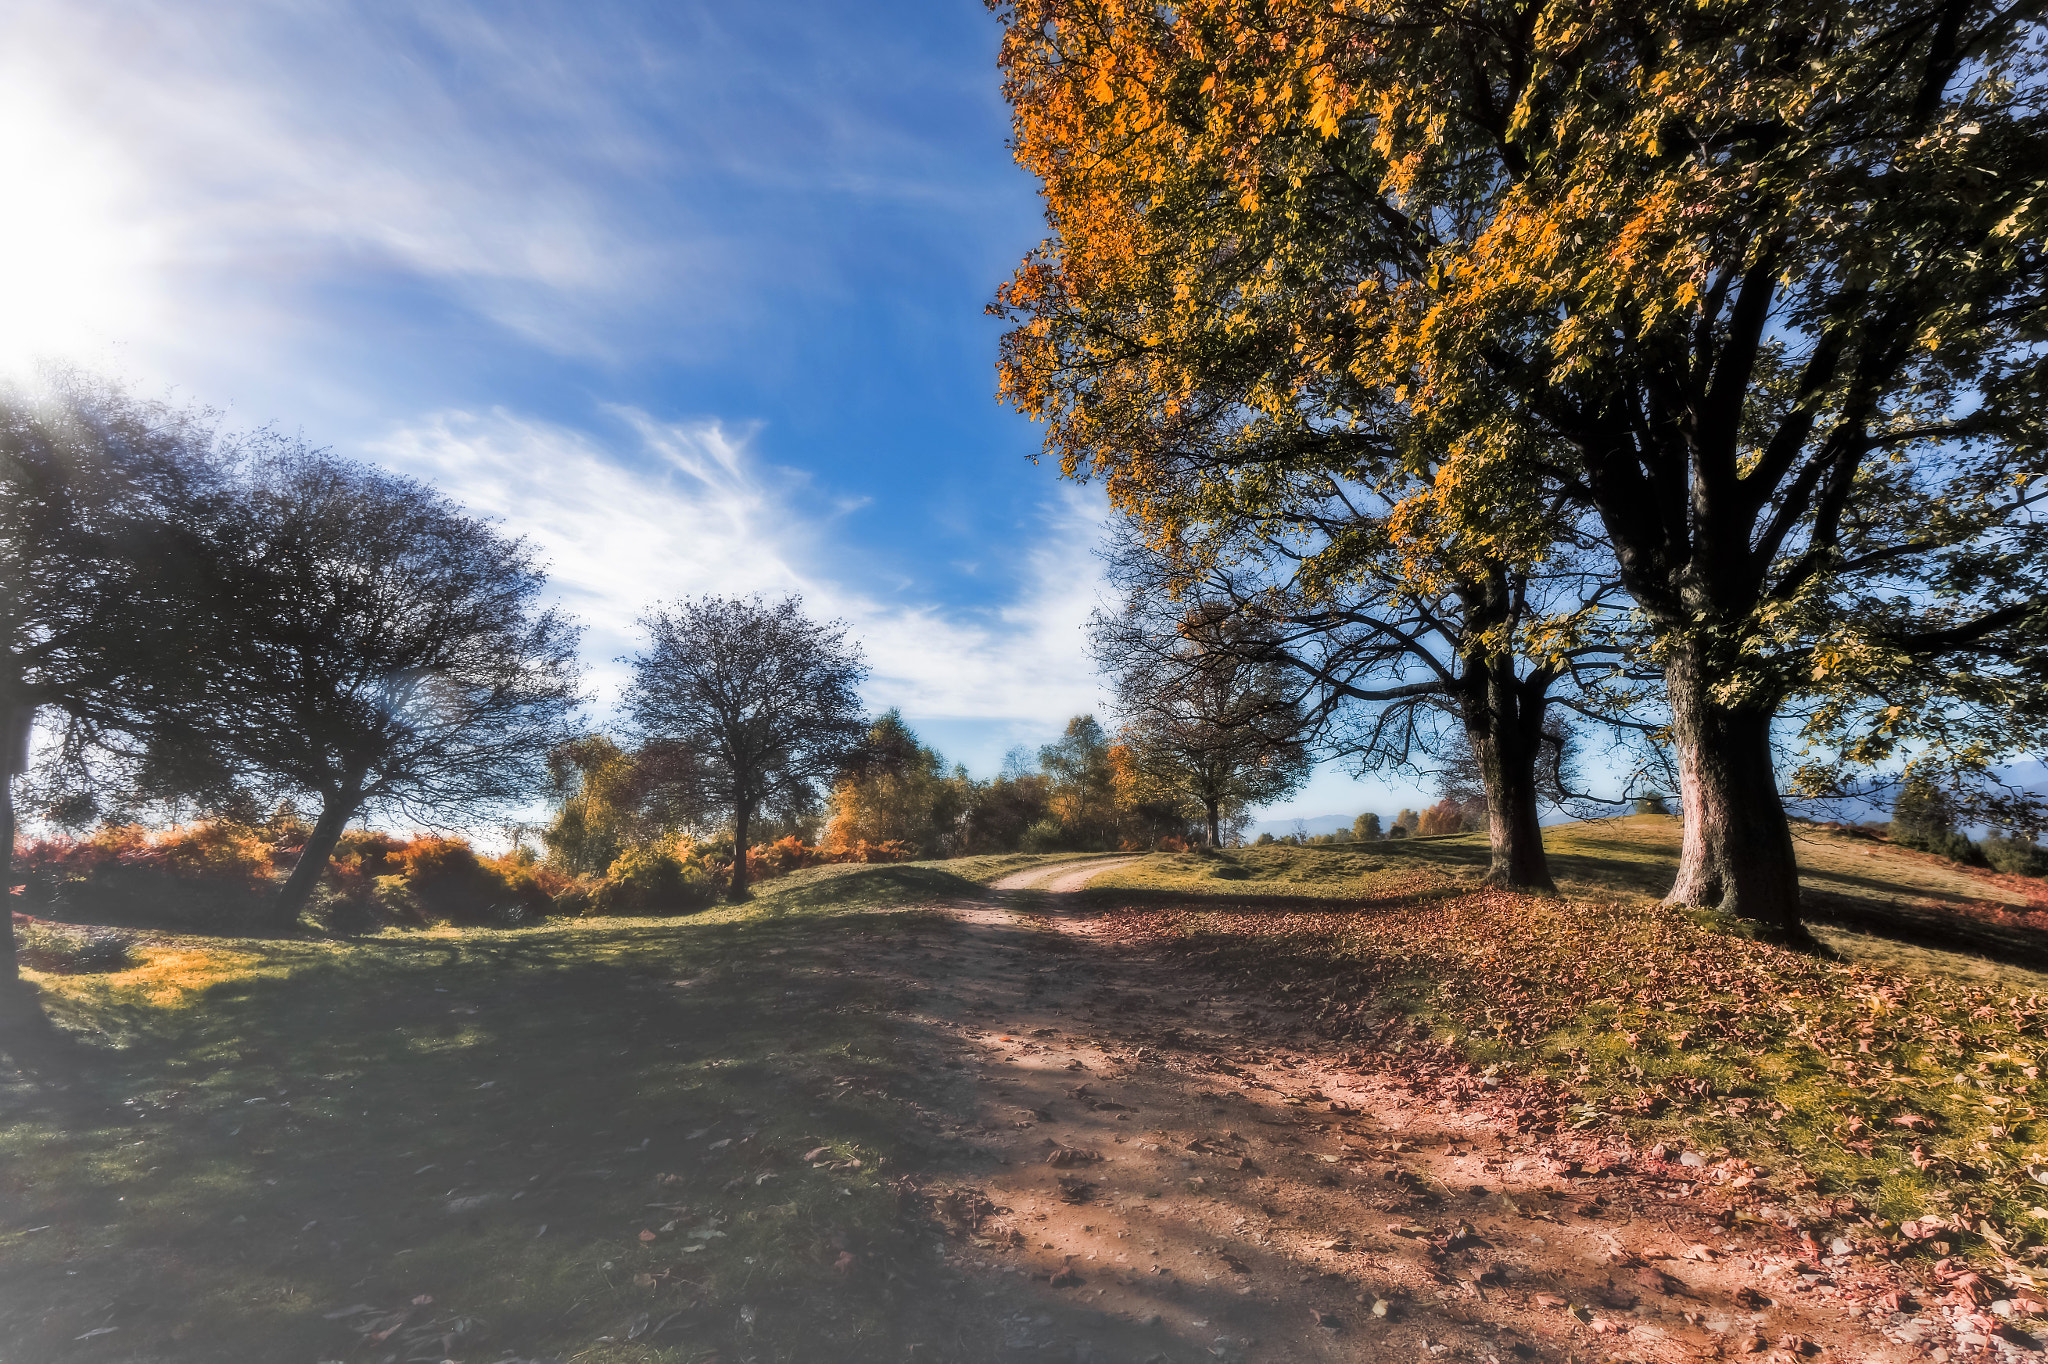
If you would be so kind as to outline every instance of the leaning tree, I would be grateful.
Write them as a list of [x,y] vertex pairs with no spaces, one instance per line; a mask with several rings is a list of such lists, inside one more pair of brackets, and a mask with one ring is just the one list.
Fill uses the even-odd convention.
[[649,637],[646,650],[630,659],[633,675],[624,706],[644,741],[673,745],[695,759],[677,779],[689,788],[674,795],[678,803],[728,816],[735,841],[730,899],[747,896],[749,834],[756,816],[765,811],[792,818],[815,807],[823,787],[859,752],[868,728],[858,692],[868,672],[859,645],[848,641],[844,622],[816,622],[805,615],[797,595],[770,604],[762,599],[706,596],[654,607],[640,620]]
[[198,702],[184,708],[167,746],[213,758],[229,776],[262,790],[313,799],[319,812],[298,862],[274,903],[275,926],[293,926],[348,824],[364,811],[386,811],[435,828],[467,824],[529,799],[545,787],[548,754],[571,736],[570,721],[580,702],[575,625],[539,600],[546,579],[529,546],[468,513],[426,485],[277,437],[252,446],[234,512],[214,533],[217,592],[212,631],[200,644],[211,673]]
[[1681,770],[1686,833],[1673,900],[1718,907],[1797,933],[1797,874],[1772,748],[1785,707],[1797,702],[1822,759],[1801,778],[1825,786],[1833,766],[1941,748],[1971,762],[2037,733],[2048,550],[2035,510],[2048,490],[2039,345],[2044,315],[2044,29],[2039,7],[1974,0],[1749,0],[1564,9],[1532,0],[1382,0],[1244,5],[1231,0],[1011,0],[1003,52],[1020,160],[1043,180],[1054,236],[1006,286],[1005,396],[1049,423],[1048,444],[1070,473],[1103,473],[1116,500],[1138,508],[1184,432],[1231,419],[1244,439],[1206,491],[1215,506],[1311,444],[1383,432],[1409,468],[1436,461],[1406,523],[1536,561],[1553,492],[1595,515],[1662,662]]

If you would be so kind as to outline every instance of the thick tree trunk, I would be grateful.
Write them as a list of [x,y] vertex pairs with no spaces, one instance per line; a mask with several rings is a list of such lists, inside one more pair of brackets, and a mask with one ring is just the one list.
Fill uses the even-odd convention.
[[[1485,883],[1509,889],[1553,893],[1555,889],[1542,839],[1535,767],[1540,743],[1541,705],[1533,725],[1525,724],[1519,716],[1504,717],[1497,707],[1489,731],[1469,736],[1479,757],[1488,804],[1490,857]],[[1526,735],[1518,732],[1526,727],[1534,731]]]
[[1776,937],[1802,940],[1796,855],[1777,785],[1770,743],[1771,710],[1730,707],[1714,699],[1711,676],[1682,643],[1674,647],[1666,678],[1680,760],[1683,837],[1680,868],[1666,903],[1711,908],[1762,924]]
[[739,902],[748,899],[749,873],[747,853],[752,811],[743,803],[735,811],[735,845],[728,899],[732,902]]
[[1220,807],[1217,802],[1211,801],[1205,803],[1207,840],[1210,849],[1220,848]]
[[289,932],[296,928],[301,914],[312,892],[327,869],[331,855],[340,837],[355,814],[358,798],[348,792],[324,798],[322,809],[297,864],[281,889],[273,908],[273,928]]

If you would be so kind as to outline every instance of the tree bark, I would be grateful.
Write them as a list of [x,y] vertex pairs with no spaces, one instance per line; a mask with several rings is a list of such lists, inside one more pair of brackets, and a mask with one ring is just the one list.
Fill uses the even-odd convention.
[[1209,848],[1220,848],[1220,807],[1216,801],[1205,802],[1207,839]]
[[[1541,733],[1541,706],[1532,725],[1519,716],[1505,716],[1496,708],[1489,727],[1469,737],[1479,758],[1488,806],[1490,865],[1483,882],[1506,889],[1552,893],[1556,890],[1543,845],[1535,768]],[[1534,731],[1526,735],[1518,732],[1526,728]]]
[[5,930],[0,932],[0,991],[11,991],[20,985],[17,945],[13,925],[14,861],[17,825],[12,783],[15,776],[26,771],[30,734],[36,707],[17,703],[0,703],[0,904],[5,910]]
[[741,902],[748,898],[749,874],[747,852],[752,810],[743,802],[735,810],[735,849],[728,895],[729,902]]
[[5,903],[6,917],[4,931],[0,931],[0,991],[12,990],[19,985],[18,955],[13,922],[13,907],[17,900],[13,895],[16,818],[12,789],[13,774],[0,769],[0,903]]
[[273,909],[273,928],[288,932],[297,927],[301,912],[328,867],[329,860],[339,838],[356,812],[359,796],[347,791],[324,796],[320,814],[296,865],[279,893]]
[[1770,740],[1773,711],[1769,706],[1732,707],[1714,698],[1711,673],[1684,642],[1675,643],[1665,675],[1680,760],[1683,839],[1679,872],[1665,903],[1709,908],[1757,922],[1789,941],[1802,939],[1796,854],[1777,785]]

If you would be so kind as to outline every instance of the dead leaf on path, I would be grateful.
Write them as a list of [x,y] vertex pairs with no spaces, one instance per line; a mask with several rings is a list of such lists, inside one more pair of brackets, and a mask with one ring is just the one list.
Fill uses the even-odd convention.
[[1220,1251],[1218,1257],[1225,1266],[1234,1273],[1247,1275],[1250,1271],[1248,1265],[1236,1255],[1228,1251]]
[[1083,1282],[1082,1278],[1070,1269],[1063,1269],[1050,1276],[1048,1281],[1050,1286],[1056,1288],[1062,1288],[1078,1286]]
[[1333,1331],[1341,1329],[1341,1322],[1334,1314],[1312,1309],[1311,1315],[1314,1322],[1317,1326]]
[[1058,1181],[1063,1201],[1072,1204],[1080,1204],[1091,1200],[1095,1194],[1097,1186],[1092,1183],[1075,1178],[1062,1176]]
[[1057,1167],[1064,1167],[1099,1162],[1104,1158],[1098,1153],[1084,1149],[1055,1145],[1045,1158],[1045,1163]]
[[1535,1294],[1533,1298],[1535,1305],[1546,1308],[1560,1308],[1568,1306],[1568,1300],[1558,1295],[1546,1292]]
[[807,1152],[802,1158],[807,1163],[817,1161],[830,1153],[830,1146],[819,1146]]
[[1388,1233],[1394,1235],[1412,1239],[1425,1237],[1426,1233],[1423,1228],[1409,1224],[1401,1223],[1394,1223],[1387,1226]]

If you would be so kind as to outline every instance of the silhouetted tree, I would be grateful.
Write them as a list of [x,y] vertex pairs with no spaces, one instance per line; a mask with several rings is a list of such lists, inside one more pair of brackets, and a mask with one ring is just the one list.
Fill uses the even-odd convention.
[[787,819],[816,806],[822,784],[831,779],[860,747],[867,728],[858,692],[868,673],[859,645],[847,641],[843,622],[817,622],[806,617],[796,595],[771,604],[761,599],[706,596],[655,607],[640,621],[650,638],[647,650],[631,659],[634,677],[626,696],[626,709],[644,738],[673,744],[697,757],[682,782],[685,799],[703,809],[729,812],[736,844],[730,898],[744,899],[748,882],[746,852],[752,822],[764,809]]
[[[180,678],[190,678],[191,651],[181,626],[204,562],[191,530],[214,493],[218,468],[212,433],[203,415],[133,398],[114,385],[66,374],[36,393],[13,387],[0,391],[0,895],[11,886],[16,825],[14,781],[26,768],[36,714],[42,709],[62,718],[72,754],[95,742],[143,744]],[[0,989],[17,981],[11,915],[0,928]],[[89,819],[88,806],[74,800],[65,817]]]
[[1098,665],[1113,678],[1116,709],[1124,722],[1118,738],[1128,749],[1141,794],[1164,795],[1199,810],[1209,846],[1221,846],[1223,824],[1253,807],[1279,800],[1300,787],[1312,769],[1304,718],[1280,663],[1263,655],[1257,622],[1224,610],[1195,607],[1183,612],[1170,628],[1150,601],[1136,600],[1114,615],[1096,614],[1090,640]]
[[281,439],[268,442],[251,461],[237,512],[219,534],[220,592],[209,652],[216,668],[204,705],[185,712],[181,745],[212,754],[238,778],[279,793],[313,797],[320,808],[300,859],[274,904],[277,926],[292,926],[347,824],[365,809],[385,809],[434,826],[474,820],[544,789],[546,758],[571,732],[567,725],[580,700],[575,653],[579,630],[557,612],[537,606],[545,578],[524,541],[506,537],[426,486]]

